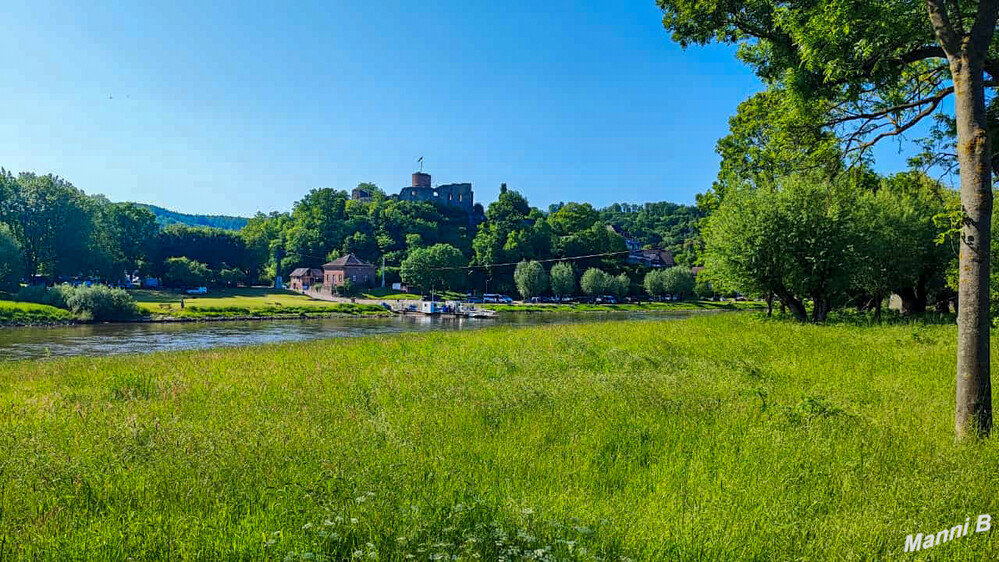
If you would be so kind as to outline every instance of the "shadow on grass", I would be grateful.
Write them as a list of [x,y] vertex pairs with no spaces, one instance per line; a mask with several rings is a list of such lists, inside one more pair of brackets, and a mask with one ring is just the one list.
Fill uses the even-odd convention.
[[[920,314],[903,315],[897,311],[887,310],[883,311],[880,320],[876,318],[874,312],[863,312],[852,309],[844,309],[831,311],[826,321],[817,324],[819,325],[842,325],[862,327],[928,325],[956,325],[956,315],[933,312],[928,312]],[[781,313],[776,307],[771,317],[767,317],[765,312],[758,313],[759,317],[771,321],[797,322],[790,313]]]

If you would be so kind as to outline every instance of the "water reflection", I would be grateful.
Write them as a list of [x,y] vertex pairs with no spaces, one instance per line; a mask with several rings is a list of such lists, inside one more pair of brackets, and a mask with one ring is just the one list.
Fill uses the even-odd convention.
[[501,325],[536,325],[630,319],[677,318],[689,316],[691,312],[656,313],[644,312],[610,312],[571,314],[508,314],[496,319],[468,319],[416,316],[405,316],[382,318],[342,318],[298,320],[189,323],[109,324],[29,328],[0,328],[0,360],[24,359],[87,355],[91,356],[250,345],[290,341],[305,341],[322,339],[437,330],[459,330]]

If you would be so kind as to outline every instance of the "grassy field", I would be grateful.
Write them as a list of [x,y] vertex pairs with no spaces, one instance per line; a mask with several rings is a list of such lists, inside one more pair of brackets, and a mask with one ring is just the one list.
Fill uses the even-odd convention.
[[383,299],[387,301],[394,300],[421,300],[421,294],[402,293],[389,288],[374,288],[364,290],[359,296],[359,298],[370,299]]
[[[347,560],[848,560],[922,559],[902,552],[907,533],[934,533],[985,513],[999,515],[999,440],[955,445],[953,431],[954,326],[805,326],[732,314],[668,321],[614,322],[421,334],[167,354],[0,364],[0,559],[36,560]],[[991,533],[972,534],[926,551],[938,560],[982,560],[999,558],[999,540]]]
[[[353,304],[314,300],[293,291],[267,288],[240,288],[236,289],[213,289],[208,295],[186,295],[171,291],[135,290],[130,292],[142,310],[153,316],[164,316],[190,318],[297,316],[341,314],[357,315],[362,314],[382,314],[386,311],[379,306]],[[184,298],[184,309],[180,308],[180,299]]]
[[483,308],[504,312],[596,312],[619,311],[659,311],[682,310],[758,310],[765,309],[765,303],[753,301],[725,302],[707,301],[679,301],[677,302],[657,302],[610,304],[515,304],[510,305],[496,304],[484,304]]
[[35,324],[62,323],[74,320],[70,311],[46,305],[0,300],[0,325],[7,324]]

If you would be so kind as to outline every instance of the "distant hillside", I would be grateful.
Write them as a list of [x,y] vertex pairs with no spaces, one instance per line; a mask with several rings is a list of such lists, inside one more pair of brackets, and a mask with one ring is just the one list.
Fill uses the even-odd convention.
[[200,226],[217,228],[229,230],[239,230],[247,223],[248,219],[244,217],[227,216],[217,215],[200,215],[186,214],[173,211],[153,205],[143,204],[139,204],[154,213],[160,225],[164,227],[174,224],[180,224],[190,226]]

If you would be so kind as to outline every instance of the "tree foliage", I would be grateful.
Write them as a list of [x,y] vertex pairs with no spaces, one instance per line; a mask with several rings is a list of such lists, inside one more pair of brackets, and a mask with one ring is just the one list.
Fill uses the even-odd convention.
[[583,274],[580,279],[580,288],[586,295],[602,295],[611,292],[614,282],[614,278],[598,268],[589,268]]
[[695,278],[690,269],[681,266],[677,266],[662,270],[662,288],[665,293],[681,298],[689,296],[693,293],[695,284]]
[[551,267],[550,274],[550,283],[553,294],[557,297],[561,298],[573,295],[576,290],[576,281],[575,272],[570,262],[558,262]]
[[925,310],[928,298],[944,287],[944,273],[954,256],[952,246],[937,244],[938,230],[933,218],[943,212],[954,195],[922,174],[907,172],[876,181],[873,189],[848,181],[828,181],[820,175],[794,175],[771,187],[739,188],[729,193],[708,221],[706,231],[708,269],[725,287],[747,293],[777,296],[799,319],[805,320],[805,300],[814,302],[812,320],[822,321],[835,304],[851,300],[858,305],[868,298],[876,309],[892,292],[903,296],[907,313]]
[[20,245],[10,232],[6,225],[0,224],[0,292],[17,292],[23,271],[23,261],[21,253]]
[[522,261],[516,266],[514,277],[517,288],[522,298],[527,299],[541,295],[548,287],[548,275],[541,263],[534,261]]
[[804,299],[813,299],[813,320],[823,321],[837,298],[848,288],[853,253],[851,223],[855,196],[849,186],[828,182],[816,176],[792,176],[769,188],[738,189],[728,193],[717,211],[709,218],[704,235],[707,245],[707,266],[715,276],[744,292],[777,295],[799,320],[806,320]]
[[404,283],[429,291],[461,290],[465,284],[467,260],[456,247],[446,244],[436,244],[427,248],[418,248],[411,252],[401,266],[401,277]]
[[164,261],[164,270],[163,277],[164,283],[168,286],[180,288],[194,288],[206,285],[209,280],[210,272],[207,264],[182,256],[178,257],[169,258]]

